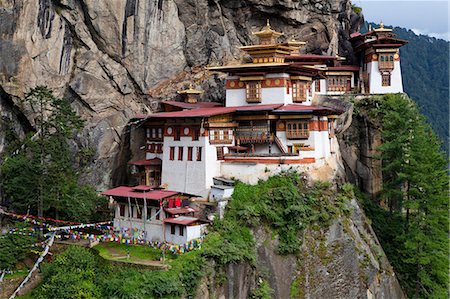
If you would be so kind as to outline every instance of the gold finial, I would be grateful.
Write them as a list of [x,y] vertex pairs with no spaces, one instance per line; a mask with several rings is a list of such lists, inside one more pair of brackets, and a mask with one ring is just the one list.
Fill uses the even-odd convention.
[[270,28],[270,22],[268,18],[267,20],[267,26],[266,24],[267,28],[271,29]]
[[380,27],[373,30],[373,31],[380,32],[390,32],[393,30],[389,28],[385,28],[384,26],[384,22],[383,24],[382,20],[380,20]]

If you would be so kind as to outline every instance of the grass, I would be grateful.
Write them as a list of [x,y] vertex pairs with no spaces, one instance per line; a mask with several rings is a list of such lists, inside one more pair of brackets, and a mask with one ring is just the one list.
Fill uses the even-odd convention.
[[[129,262],[138,261],[151,261],[160,260],[162,254],[160,250],[146,246],[138,245],[134,245],[124,244],[113,242],[109,242],[105,243],[101,243],[93,248],[96,249],[101,257],[108,260],[117,261],[131,261]],[[128,260],[127,253],[127,249],[131,257]]]
[[5,274],[4,280],[17,278],[20,277],[24,277],[28,274],[29,270],[30,269],[22,269],[20,270],[15,271],[11,274]]

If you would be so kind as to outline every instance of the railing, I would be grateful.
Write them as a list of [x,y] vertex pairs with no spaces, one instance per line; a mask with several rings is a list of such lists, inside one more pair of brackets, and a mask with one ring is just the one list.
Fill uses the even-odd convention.
[[286,154],[288,151],[284,144],[282,142],[278,137],[279,136],[275,136],[274,138],[277,145],[280,149],[283,154]]
[[286,133],[286,137],[289,139],[302,139],[309,138],[309,130],[299,130],[295,131],[287,131]]
[[236,129],[235,133],[236,135],[236,139],[240,140],[242,142],[247,142],[260,141],[258,142],[274,141],[274,136],[268,132],[267,127],[265,126],[251,126],[247,127],[240,127]]

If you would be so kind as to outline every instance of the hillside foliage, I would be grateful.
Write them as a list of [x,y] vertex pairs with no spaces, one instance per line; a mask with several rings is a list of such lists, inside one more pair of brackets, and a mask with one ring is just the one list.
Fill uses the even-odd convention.
[[20,213],[26,213],[42,215],[82,222],[97,218],[96,207],[104,203],[104,198],[99,197],[92,186],[78,184],[78,174],[72,166],[74,157],[70,148],[69,141],[83,125],[83,121],[73,110],[68,102],[54,96],[48,88],[43,86],[38,86],[30,91],[23,100],[23,104],[29,106],[36,116],[37,133],[22,140],[22,146],[5,155],[5,160],[0,169],[1,173],[1,184],[3,192],[3,202],[11,208]]
[[448,298],[449,233],[448,198],[449,176],[446,168],[447,162],[440,148],[440,142],[412,100],[401,94],[391,94],[380,97],[373,97],[357,105],[366,109],[371,117],[381,120],[382,145],[378,149],[382,163],[383,191],[378,201],[365,201],[366,212],[373,222],[373,226],[404,290],[410,298]]

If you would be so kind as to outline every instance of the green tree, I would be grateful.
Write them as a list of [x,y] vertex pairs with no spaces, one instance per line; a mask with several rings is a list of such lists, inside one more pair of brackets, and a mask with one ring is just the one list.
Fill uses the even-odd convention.
[[17,154],[6,158],[5,163],[1,166],[2,176],[1,183],[4,191],[4,195],[14,209],[24,212],[29,208],[32,213],[36,212],[40,217],[44,214],[58,218],[62,217],[68,220],[85,221],[95,214],[95,209],[101,200],[91,186],[79,186],[77,182],[78,176],[72,166],[73,160],[68,141],[79,130],[83,127],[83,121],[73,110],[68,102],[53,95],[47,87],[39,86],[29,91],[22,103],[28,106],[33,112],[35,116],[36,133],[32,136],[28,136],[24,142],[24,149]]
[[440,150],[440,142],[419,112],[416,105],[404,95],[384,95],[379,111],[382,118],[382,135],[383,143],[379,148],[382,161],[383,181],[383,197],[388,206],[389,214],[384,213],[383,209],[371,207],[369,212],[388,256],[395,269],[408,296],[415,298],[448,298],[448,236],[449,230],[448,207],[448,174],[446,168],[447,162]]

